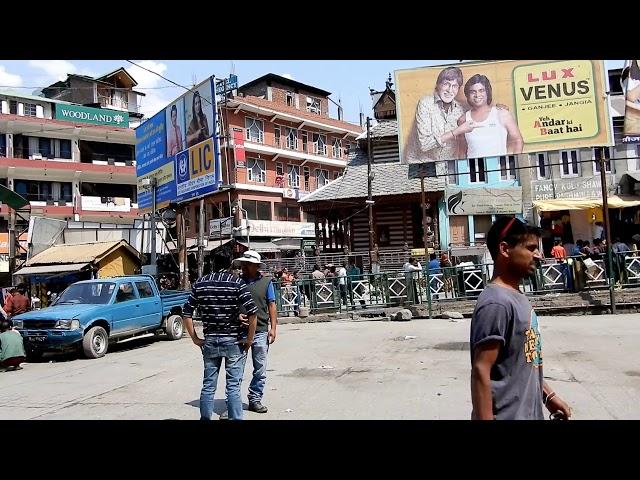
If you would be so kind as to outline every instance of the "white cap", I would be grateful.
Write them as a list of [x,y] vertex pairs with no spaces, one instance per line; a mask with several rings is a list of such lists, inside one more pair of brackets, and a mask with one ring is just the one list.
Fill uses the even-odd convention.
[[248,250],[240,257],[235,259],[234,262],[246,262],[256,264],[260,266],[263,265],[260,254],[257,252],[252,250]]

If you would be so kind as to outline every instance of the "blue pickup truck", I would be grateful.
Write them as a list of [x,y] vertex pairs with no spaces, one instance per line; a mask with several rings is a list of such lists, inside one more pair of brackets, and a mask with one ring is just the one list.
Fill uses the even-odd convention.
[[109,342],[120,341],[151,333],[165,333],[172,341],[181,338],[183,334],[182,308],[190,292],[178,291],[159,291],[154,277],[142,275],[83,281],[72,284],[57,298],[53,306],[19,315],[13,318],[14,325],[24,337],[28,358],[37,359],[46,351],[63,351],[81,348],[87,358],[99,358],[106,354]]

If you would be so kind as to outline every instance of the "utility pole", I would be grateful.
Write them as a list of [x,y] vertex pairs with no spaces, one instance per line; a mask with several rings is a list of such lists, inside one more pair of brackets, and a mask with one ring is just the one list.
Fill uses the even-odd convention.
[[156,241],[156,197],[156,193],[157,181],[156,177],[150,177],[150,184],[152,199],[152,210],[150,222],[151,232],[151,247],[150,264],[152,267],[154,277],[157,275],[157,264]]
[[198,246],[198,278],[202,278],[204,270],[204,241],[205,219],[205,201],[203,197],[200,201],[199,223]]
[[176,223],[178,251],[179,276],[180,280],[180,288],[184,290],[188,289],[189,287],[187,256],[186,239],[186,234],[184,213],[185,207],[180,204],[177,208]]
[[614,285],[615,279],[613,270],[611,238],[610,223],[608,205],[608,196],[606,180],[606,172],[604,154],[604,148],[600,146],[600,161],[599,159],[601,181],[603,213],[604,228],[606,233],[608,273],[607,278],[609,289],[611,308],[611,313],[616,315],[616,309]]
[[366,121],[367,133],[368,164],[367,176],[368,184],[368,198],[367,202],[368,206],[369,224],[369,267],[371,270],[372,260],[372,251],[374,247],[374,231],[373,210],[372,187],[372,151],[371,128],[371,118],[367,117]]

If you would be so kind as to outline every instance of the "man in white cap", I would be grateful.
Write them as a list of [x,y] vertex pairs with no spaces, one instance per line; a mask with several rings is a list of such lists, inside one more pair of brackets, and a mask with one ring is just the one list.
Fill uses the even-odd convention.
[[[266,380],[268,346],[276,340],[277,318],[276,299],[274,287],[270,276],[262,275],[259,269],[264,266],[258,252],[248,249],[242,256],[234,260],[234,265],[240,264],[242,271],[241,277],[245,282],[254,302],[257,307],[257,326],[251,348],[253,367],[253,376],[249,387],[248,396],[249,410],[258,413],[265,413],[269,410],[262,403],[263,394]],[[225,419],[227,415],[223,414],[220,419]]]

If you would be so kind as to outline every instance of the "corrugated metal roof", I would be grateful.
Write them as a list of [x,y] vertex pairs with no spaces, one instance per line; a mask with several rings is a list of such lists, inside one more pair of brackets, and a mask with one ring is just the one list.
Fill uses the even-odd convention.
[[90,263],[100,259],[113,250],[121,246],[126,247],[133,255],[137,256],[138,252],[124,239],[119,241],[80,243],[55,245],[51,247],[30,259],[26,262],[26,266],[80,263]]
[[[368,194],[367,169],[367,153],[357,148],[355,153],[342,176],[301,199],[299,203],[307,203],[317,201],[328,201],[340,199],[366,198]],[[374,175],[372,183],[372,197],[420,193],[421,191],[420,178],[409,178],[409,171],[412,166],[400,164],[399,159],[395,162],[372,164],[372,171]],[[425,178],[425,191],[440,191],[444,190],[446,172],[438,172],[439,176]]]
[[37,101],[51,103],[67,104],[69,105],[73,103],[71,102],[54,99],[49,98],[42,96],[38,96],[9,91],[4,90],[0,91],[0,95],[3,96],[13,97],[32,100]]
[[68,264],[42,265],[40,266],[28,266],[21,269],[14,274],[16,275],[31,275],[48,274],[70,272],[77,272],[88,266],[90,263],[70,263]]
[[[397,120],[381,120],[371,127],[371,138],[398,137],[398,125]],[[357,140],[366,140],[367,136],[366,127],[365,131],[357,137]]]

